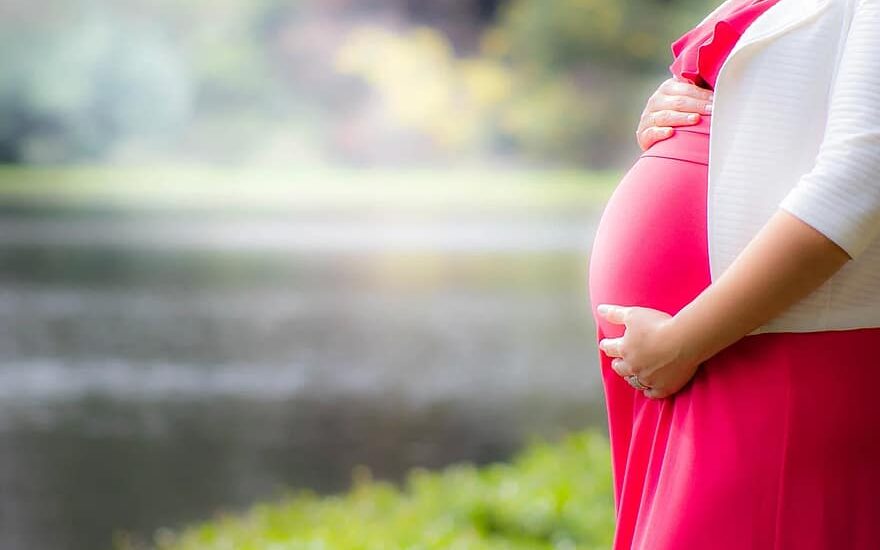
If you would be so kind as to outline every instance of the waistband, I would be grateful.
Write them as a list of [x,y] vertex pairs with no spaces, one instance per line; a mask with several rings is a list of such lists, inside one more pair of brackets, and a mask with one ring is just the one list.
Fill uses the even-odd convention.
[[708,165],[709,159],[709,131],[711,120],[710,115],[702,115],[699,123],[689,126],[675,127],[673,136],[657,142],[642,153],[640,157],[656,157],[693,162],[704,165]]

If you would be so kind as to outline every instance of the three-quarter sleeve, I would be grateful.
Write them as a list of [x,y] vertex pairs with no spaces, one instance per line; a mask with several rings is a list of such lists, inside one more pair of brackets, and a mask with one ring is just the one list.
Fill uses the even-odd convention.
[[[778,205],[810,225],[840,246],[853,258],[857,258],[880,233],[880,0],[859,0],[846,39],[833,89],[825,134],[812,169],[801,178]],[[806,117],[816,115],[805,112],[800,115]]]

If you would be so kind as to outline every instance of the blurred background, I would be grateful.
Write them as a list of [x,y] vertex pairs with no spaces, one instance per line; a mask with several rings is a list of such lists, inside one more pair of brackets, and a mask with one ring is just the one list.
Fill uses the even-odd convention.
[[672,43],[719,2],[700,0],[0,0],[0,548],[90,550],[109,547],[119,533],[142,538],[277,496],[288,487],[307,487],[326,494],[347,489],[354,465],[367,465],[378,478],[396,480],[412,466],[438,467],[459,460],[483,463],[508,457],[531,434],[551,435],[585,427],[606,428],[586,276],[590,244],[604,202],[639,151],[633,135],[645,100],[668,74]]

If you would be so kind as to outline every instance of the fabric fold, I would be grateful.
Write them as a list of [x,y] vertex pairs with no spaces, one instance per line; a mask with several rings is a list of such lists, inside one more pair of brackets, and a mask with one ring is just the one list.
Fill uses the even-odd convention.
[[674,59],[669,68],[671,73],[689,80],[696,85],[709,89],[714,88],[721,62],[729,55],[736,43],[751,23],[779,0],[755,0],[747,3],[732,3],[726,10],[722,10],[714,17],[687,32],[672,43],[671,48]]

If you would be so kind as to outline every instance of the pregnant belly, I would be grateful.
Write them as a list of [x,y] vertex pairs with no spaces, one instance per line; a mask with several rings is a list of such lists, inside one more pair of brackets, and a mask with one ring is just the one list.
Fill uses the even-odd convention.
[[619,183],[603,211],[592,248],[589,267],[589,290],[594,318],[607,336],[622,335],[623,327],[608,324],[596,315],[595,306],[604,303],[650,307],[674,314],[697,296],[710,283],[706,233],[706,202],[708,142],[708,116],[688,131],[677,130],[672,137],[656,144],[643,153]]

